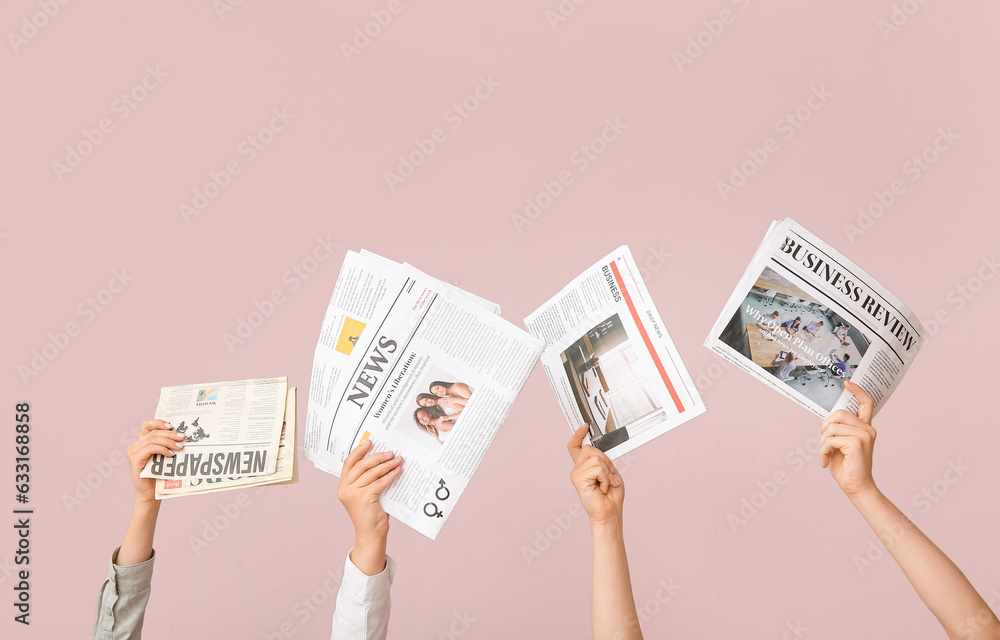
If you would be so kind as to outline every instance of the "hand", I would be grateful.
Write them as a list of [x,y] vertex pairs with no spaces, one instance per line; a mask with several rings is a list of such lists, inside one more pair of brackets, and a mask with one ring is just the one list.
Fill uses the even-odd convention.
[[181,450],[184,445],[185,436],[172,430],[168,424],[161,420],[147,420],[142,423],[139,438],[133,443],[127,447],[127,455],[131,471],[133,485],[135,490],[135,499],[137,504],[147,504],[155,501],[154,489],[155,485],[155,480],[151,478],[140,478],[139,475],[151,456],[155,454],[162,454],[166,456],[173,456],[175,451]]
[[829,467],[831,474],[848,497],[853,499],[877,490],[872,475],[872,459],[876,432],[871,424],[875,401],[859,386],[849,381],[845,381],[845,388],[854,394],[859,403],[857,416],[846,410],[838,410],[825,419],[822,424],[819,455],[822,468]]
[[567,446],[575,465],[570,475],[571,481],[578,493],[582,503],[589,516],[592,527],[621,523],[624,495],[624,486],[618,471],[605,453],[590,445],[583,445],[583,440],[590,426],[584,423],[572,436]]
[[388,516],[379,503],[379,496],[401,473],[403,459],[389,451],[366,456],[371,447],[371,441],[367,439],[353,449],[345,460],[337,493],[339,499],[350,516],[355,530],[356,540],[352,560],[361,571],[368,575],[376,575],[384,569],[385,563],[384,555],[389,525]]

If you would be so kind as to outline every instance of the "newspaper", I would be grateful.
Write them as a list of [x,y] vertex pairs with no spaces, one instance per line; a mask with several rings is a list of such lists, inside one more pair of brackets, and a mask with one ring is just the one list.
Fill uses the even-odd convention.
[[928,333],[911,311],[882,285],[834,249],[789,218],[772,224],[704,345],[823,418],[838,409],[858,410],[856,401],[842,384],[847,378],[864,388],[874,399],[876,412],[883,406],[911,364]]
[[339,476],[346,455],[366,438],[372,441],[371,453],[391,451],[404,457],[402,474],[384,491],[379,501],[386,512],[433,540],[439,534],[538,359],[543,344],[496,315],[498,307],[429,276],[407,264],[398,265],[375,255],[348,253],[324,320],[314,359],[305,444],[306,455],[318,468]]
[[233,476],[213,478],[175,479],[156,479],[155,484],[155,496],[158,500],[190,495],[199,495],[234,489],[276,484],[291,484],[297,482],[297,468],[295,464],[296,422],[296,387],[290,387],[287,391],[284,418],[277,456],[276,470],[273,474],[257,476]]
[[287,392],[287,378],[276,378],[178,386],[162,388],[154,416],[171,424],[175,430],[187,436],[183,450],[170,457],[159,454],[153,455],[139,476],[144,478],[183,479],[270,475],[275,473]]
[[528,331],[546,342],[542,363],[566,419],[574,430],[584,423],[589,424],[591,443],[613,459],[626,453],[704,412],[705,406],[679,356],[642,280],[628,246],[623,245],[586,271],[524,321]]

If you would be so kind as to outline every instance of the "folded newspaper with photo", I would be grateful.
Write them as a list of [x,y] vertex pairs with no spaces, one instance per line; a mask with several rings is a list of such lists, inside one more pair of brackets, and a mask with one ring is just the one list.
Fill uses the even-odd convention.
[[876,413],[893,392],[926,339],[927,332],[912,312],[873,277],[790,218],[772,224],[704,345],[823,418],[838,409],[857,410],[857,402],[842,384],[848,379],[864,388],[874,399]]
[[235,489],[278,484],[291,484],[297,482],[297,468],[295,464],[296,452],[296,387],[290,387],[287,392],[284,419],[277,456],[276,470],[273,474],[257,476],[233,476],[210,478],[156,479],[155,484],[155,499],[165,499],[191,495],[200,495]]
[[528,331],[546,342],[542,363],[565,417],[574,430],[584,423],[589,424],[591,443],[614,458],[626,453],[704,412],[705,406],[674,345],[642,279],[628,246],[623,245],[587,270],[525,320]]
[[154,416],[171,424],[176,431],[187,435],[184,448],[173,456],[154,454],[139,475],[144,478],[182,479],[269,475],[275,472],[287,392],[287,378],[277,378],[163,387]]
[[[379,282],[382,288],[381,301],[373,309],[347,308],[347,302],[361,294],[353,283],[361,273],[378,271],[379,265],[365,255],[349,254],[343,268],[353,274],[348,281],[342,273],[322,327],[314,363],[310,400],[310,419],[306,453],[317,467],[339,476],[347,454],[365,439],[372,440],[371,454],[391,451],[404,457],[401,475],[381,494],[380,502],[386,512],[430,538],[437,538],[539,357],[542,343],[493,313],[495,306],[473,297],[406,264],[396,266],[396,275]],[[323,343],[344,345],[335,357]],[[342,342],[346,334],[352,338],[349,347]]]
[[[333,393],[341,388],[345,371],[350,372],[351,355],[363,329],[372,321],[375,311],[384,298],[391,280],[399,274],[403,265],[363,249],[360,253],[348,251],[333,291],[323,322],[314,355],[304,440],[305,457],[320,468],[335,467],[339,473],[338,461],[320,443],[322,433],[329,428],[333,405],[337,400]],[[461,294],[493,313],[499,314],[500,306],[460,290]]]

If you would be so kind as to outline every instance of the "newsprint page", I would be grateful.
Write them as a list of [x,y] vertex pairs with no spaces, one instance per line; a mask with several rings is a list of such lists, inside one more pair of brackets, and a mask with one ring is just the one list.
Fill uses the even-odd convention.
[[843,380],[851,380],[873,396],[877,413],[895,389],[926,339],[927,331],[911,311],[873,277],[790,218],[773,224],[708,337],[705,346],[823,418],[838,409],[857,410],[857,401],[844,387]]
[[162,387],[154,417],[171,424],[176,431],[187,436],[183,450],[171,457],[155,453],[139,475],[144,478],[173,479],[203,479],[233,476],[260,476],[273,474],[276,470],[287,395],[287,377]]
[[348,252],[322,326],[314,358],[305,441],[306,456],[319,468],[339,476],[347,454],[365,439],[372,440],[371,454],[390,450],[404,457],[403,472],[379,498],[386,512],[433,540],[438,536],[543,350],[542,342],[499,317],[499,307],[427,275],[408,264],[397,264],[373,254]]
[[703,413],[705,406],[679,356],[642,280],[628,246],[623,245],[587,270],[541,307],[524,320],[527,331],[545,341],[542,364],[562,410],[572,430],[589,423],[591,443],[614,459]]

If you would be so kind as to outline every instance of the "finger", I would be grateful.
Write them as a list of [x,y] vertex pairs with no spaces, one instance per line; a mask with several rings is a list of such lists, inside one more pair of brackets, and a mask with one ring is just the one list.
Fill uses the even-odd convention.
[[366,487],[374,482],[396,467],[402,465],[402,460],[401,456],[396,456],[370,468],[351,483],[355,487]]
[[582,476],[586,484],[597,485],[601,492],[606,495],[611,485],[611,475],[607,467],[599,457],[592,457],[591,459],[582,470]]
[[362,459],[369,450],[372,444],[370,439],[365,439],[352,450],[347,457],[342,468],[342,478],[347,476],[358,461]]
[[874,411],[874,400],[861,386],[849,381],[845,381],[845,386],[855,397],[858,401],[859,405],[858,412],[858,417],[867,424],[871,424]]
[[134,444],[133,450],[140,450],[148,444],[157,444],[173,450],[180,451],[184,446],[184,442],[176,440],[172,435],[160,435],[155,433],[147,436],[141,440]]
[[388,472],[369,485],[368,488],[372,490],[376,496],[381,494],[401,473],[402,469],[402,464],[399,464]]
[[344,477],[349,484],[353,484],[365,473],[374,467],[380,464],[393,459],[394,455],[393,451],[385,451],[377,453],[373,453],[363,458],[355,464],[349,472]]
[[169,457],[173,457],[176,453],[165,446],[151,443],[142,447],[136,451],[136,460],[140,462],[140,466],[145,466],[146,462],[155,454],[160,454]]
[[592,446],[583,448],[582,455],[599,459],[607,468],[610,476],[612,485],[617,486],[621,485],[620,476],[617,469],[608,455],[604,452]]
[[585,423],[574,432],[567,445],[567,449],[575,463],[582,449],[584,439],[589,431],[589,424]]
[[862,421],[856,416],[846,411],[839,419],[825,423],[821,431],[821,435],[827,433],[836,425],[851,427],[867,434],[873,439],[875,435],[875,430],[871,425]]
[[152,431],[165,429],[170,431],[171,427],[167,422],[157,419],[152,419],[148,420],[144,420],[140,428],[140,438]]
[[863,426],[841,423],[832,423],[823,431],[823,436],[832,437],[836,436],[853,437],[857,438],[863,442],[870,442],[872,434],[864,427],[869,426],[861,423]]
[[857,438],[841,436],[831,436],[821,439],[819,452],[821,465],[824,469],[828,466],[830,457],[834,451],[838,451],[846,456],[857,450],[861,446]]

